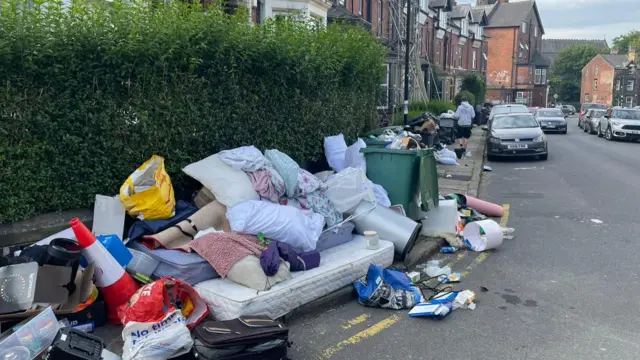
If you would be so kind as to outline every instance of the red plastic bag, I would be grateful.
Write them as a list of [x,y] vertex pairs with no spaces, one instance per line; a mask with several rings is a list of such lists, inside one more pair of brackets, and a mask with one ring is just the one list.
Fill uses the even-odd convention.
[[133,321],[145,323],[150,323],[162,321],[167,314],[177,309],[181,310],[182,314],[186,321],[186,325],[190,330],[194,327],[204,318],[208,315],[209,311],[207,304],[190,285],[177,279],[171,278],[163,278],[148,284],[140,288],[129,300],[126,304],[122,305],[118,308],[118,316],[123,325]]

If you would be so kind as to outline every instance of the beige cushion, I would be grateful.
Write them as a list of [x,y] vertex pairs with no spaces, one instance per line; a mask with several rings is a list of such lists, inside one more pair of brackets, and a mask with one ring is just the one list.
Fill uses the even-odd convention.
[[260,264],[259,258],[253,255],[250,255],[245,257],[232,266],[227,274],[227,278],[232,281],[250,288],[260,291],[268,290],[277,283],[286,280],[291,279],[290,264],[282,259],[281,260],[278,272],[273,276],[269,277],[265,274]]

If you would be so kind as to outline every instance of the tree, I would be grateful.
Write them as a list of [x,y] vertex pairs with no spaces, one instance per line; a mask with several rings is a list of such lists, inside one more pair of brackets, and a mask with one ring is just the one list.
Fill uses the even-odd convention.
[[474,94],[466,90],[461,90],[455,97],[454,101],[457,107],[461,104],[462,100],[463,97],[467,99],[468,102],[472,105],[476,104],[476,100]]
[[485,100],[486,86],[486,80],[483,78],[475,74],[471,74],[464,77],[461,87],[461,91],[467,91],[473,95],[475,100],[474,102],[469,101],[473,104],[483,104]]
[[566,102],[580,102],[580,90],[582,75],[582,68],[597,55],[602,53],[603,51],[592,45],[574,45],[562,51],[555,62],[550,74],[549,80],[550,92],[559,95],[559,100]]
[[619,36],[613,39],[613,48],[615,48],[621,53],[628,53],[630,46],[634,46],[637,48],[640,44],[640,31],[636,30],[632,30],[625,34]]

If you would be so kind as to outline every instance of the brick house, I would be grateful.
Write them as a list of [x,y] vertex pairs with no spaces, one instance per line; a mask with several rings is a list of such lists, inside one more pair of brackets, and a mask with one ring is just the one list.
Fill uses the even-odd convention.
[[531,106],[547,106],[547,77],[549,70],[549,62],[541,55],[542,39],[544,30],[537,6],[535,1],[508,2],[508,0],[480,0],[488,14],[489,23],[486,27],[486,32],[489,36],[488,43],[487,88],[487,100],[499,103],[519,103]]
[[635,48],[630,48],[629,53],[625,54],[596,55],[582,70],[581,97],[581,103],[599,103],[611,106],[620,106],[633,107],[639,105],[640,97],[640,74],[637,70],[636,58],[637,54]]

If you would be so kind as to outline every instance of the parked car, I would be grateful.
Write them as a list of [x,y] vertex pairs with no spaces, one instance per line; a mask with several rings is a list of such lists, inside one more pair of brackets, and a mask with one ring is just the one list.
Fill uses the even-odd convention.
[[531,114],[535,114],[536,110],[540,109],[538,108],[540,107],[528,107],[528,109]]
[[586,103],[585,103],[581,105],[581,107],[578,120],[578,127],[582,129],[582,124],[583,118],[587,110],[592,109],[601,109],[606,110],[607,108],[608,107],[604,104]]
[[511,113],[509,114],[501,114],[495,115],[490,125],[483,127],[483,130],[490,132],[487,138],[487,155],[489,160],[493,160],[498,157],[523,156],[538,156],[543,160],[547,160],[548,156],[548,152],[547,139],[539,124],[531,113]]
[[640,139],[640,110],[618,107],[614,107],[607,110],[606,113],[599,123],[598,130],[598,136],[604,136],[607,140],[611,141],[619,139],[630,140],[635,140]]
[[584,117],[583,128],[584,132],[591,134],[596,134],[599,126],[600,121],[603,119],[605,114],[606,114],[606,110],[600,109],[589,109],[586,113]]
[[534,115],[535,118],[538,122],[543,131],[551,131],[560,132],[567,135],[567,125],[566,116],[561,109],[553,108],[541,108],[536,111]]
[[576,111],[574,106],[572,105],[561,105],[561,109],[564,114],[569,115],[574,115]]
[[508,104],[504,105],[497,105],[492,108],[489,117],[487,124],[489,125],[492,121],[493,117],[499,114],[520,113],[529,113],[529,109],[525,105],[517,104]]

